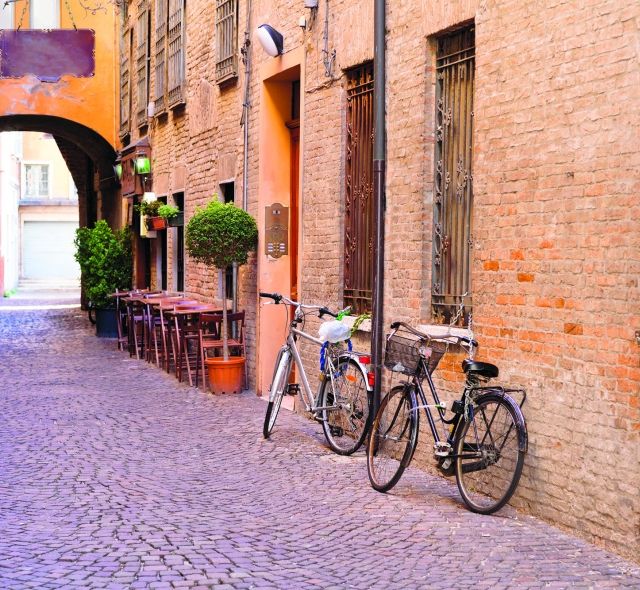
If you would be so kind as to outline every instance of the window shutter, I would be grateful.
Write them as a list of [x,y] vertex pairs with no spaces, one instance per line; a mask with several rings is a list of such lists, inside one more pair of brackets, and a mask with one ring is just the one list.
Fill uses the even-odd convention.
[[370,312],[373,281],[373,247],[374,225],[373,190],[373,142],[374,138],[373,119],[373,95],[374,91],[373,64],[369,63],[348,72],[347,77],[347,144],[345,174],[346,187],[345,194],[344,291],[344,304],[352,306],[356,313]]
[[121,25],[120,50],[120,137],[128,134],[130,130],[130,38],[129,29],[127,25],[127,16],[123,9]]
[[158,0],[156,6],[155,33],[155,89],[154,96],[155,110],[155,115],[162,114],[166,109],[165,91],[166,87],[166,55],[167,21],[167,0]]
[[237,42],[237,0],[217,0],[216,25],[217,51],[216,74],[216,82],[221,83],[238,76]]
[[149,99],[149,9],[146,0],[144,0],[138,4],[137,36],[136,57],[137,110],[136,117],[136,122],[138,126],[143,126],[147,124],[147,107]]
[[172,107],[181,104],[185,102],[185,93],[184,89],[185,75],[184,32],[184,0],[169,0],[168,43],[168,74],[167,97],[167,107]]

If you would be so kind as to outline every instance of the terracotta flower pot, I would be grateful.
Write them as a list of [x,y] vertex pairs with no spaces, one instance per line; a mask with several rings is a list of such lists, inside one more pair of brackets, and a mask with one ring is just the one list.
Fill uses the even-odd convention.
[[167,225],[167,220],[162,217],[147,217],[147,228],[150,230],[162,230],[166,229]]
[[224,361],[222,357],[205,358],[205,363],[207,366],[210,388],[213,393],[241,393],[243,388],[245,357],[230,356],[228,361]]

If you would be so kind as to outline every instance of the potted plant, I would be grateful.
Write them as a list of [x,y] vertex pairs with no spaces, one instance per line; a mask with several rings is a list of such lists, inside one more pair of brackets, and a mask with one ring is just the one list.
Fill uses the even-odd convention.
[[159,210],[163,204],[161,201],[155,200],[142,200],[137,206],[139,212],[141,216],[144,216],[144,221],[148,230],[162,230],[167,228],[167,220],[159,215]]
[[82,275],[82,288],[91,308],[95,313],[97,335],[101,337],[117,337],[117,318],[114,300],[108,296],[117,290],[127,290],[131,288],[132,268],[131,234],[128,228],[113,231],[104,220],[99,220],[93,228],[84,227],[76,230],[75,244],[76,248],[75,257],[80,266]]
[[223,318],[222,327],[223,357],[206,359],[211,389],[215,392],[241,392],[245,359],[241,357],[230,357],[228,343],[226,282],[221,276],[225,269],[234,264],[241,265],[247,262],[249,252],[257,248],[258,230],[255,220],[245,211],[230,203],[224,204],[214,200],[205,207],[197,209],[195,214],[189,221],[186,229],[185,240],[186,249],[193,259],[210,267],[218,269],[221,278]]
[[158,208],[157,215],[162,218],[166,220],[169,227],[178,227],[184,225],[184,214],[179,208],[172,205],[164,204]]

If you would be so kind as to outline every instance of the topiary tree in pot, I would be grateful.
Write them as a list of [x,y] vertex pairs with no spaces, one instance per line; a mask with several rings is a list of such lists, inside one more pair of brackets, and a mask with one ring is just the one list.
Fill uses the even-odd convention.
[[104,220],[99,220],[93,228],[84,227],[76,230],[75,244],[76,248],[75,258],[80,265],[82,276],[82,288],[91,308],[96,310],[97,336],[113,337],[117,336],[117,322],[114,301],[108,295],[118,290],[126,290],[131,288],[133,266],[130,229],[126,228],[114,232]]
[[[214,199],[206,207],[198,209],[187,225],[185,235],[185,246],[191,258],[223,273],[225,269],[235,263],[241,265],[247,262],[249,252],[256,249],[258,237],[257,223],[247,212],[231,203],[224,204]],[[229,357],[227,318],[227,305],[226,281],[221,280],[223,317],[222,328],[223,350],[223,362],[228,363]],[[241,376],[244,362],[244,358],[240,370]]]

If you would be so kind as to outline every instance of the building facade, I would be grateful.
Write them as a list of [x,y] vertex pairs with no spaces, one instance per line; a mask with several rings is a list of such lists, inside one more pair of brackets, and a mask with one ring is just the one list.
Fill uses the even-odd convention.
[[[593,3],[456,0],[448,3],[388,1],[386,94],[387,128],[385,323],[404,319],[413,323],[471,323],[481,346],[480,358],[499,364],[503,381],[524,385],[529,393],[525,408],[530,441],[524,476],[512,504],[633,558],[640,548],[640,348],[639,245],[640,91],[637,46],[640,6],[631,0],[609,0]],[[250,384],[260,394],[266,394],[285,323],[282,307],[259,305],[257,290],[275,291],[338,308],[349,304],[362,311],[370,307],[373,239],[372,178],[373,106],[373,7],[363,0],[306,2],[286,0],[170,0],[130,1],[120,15],[120,135],[123,159],[147,149],[152,163],[150,175],[127,195],[128,220],[137,224],[132,205],[146,191],[184,207],[185,219],[214,196],[247,208],[258,221],[261,242],[253,259],[238,272],[238,306],[246,311]],[[184,287],[189,294],[217,300],[218,279],[184,255],[183,232],[175,228],[155,239],[138,239],[138,286]],[[284,52],[274,58],[265,53],[255,37],[256,27],[267,22],[284,36]],[[443,386],[454,389],[460,383],[459,354],[439,371]],[[420,450],[422,466],[430,468],[429,448]],[[316,350],[304,349],[310,367],[317,362]],[[289,229],[273,233],[275,214]],[[366,346],[368,334],[358,336],[358,346]]]

